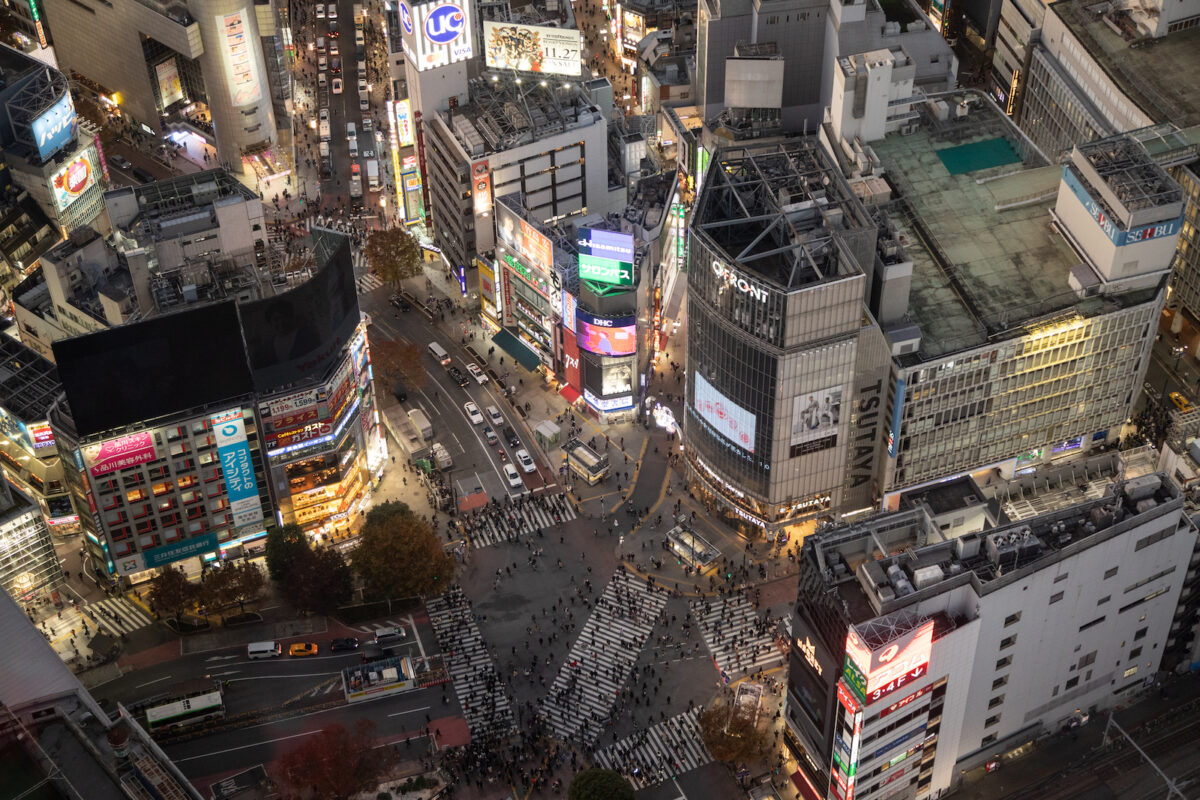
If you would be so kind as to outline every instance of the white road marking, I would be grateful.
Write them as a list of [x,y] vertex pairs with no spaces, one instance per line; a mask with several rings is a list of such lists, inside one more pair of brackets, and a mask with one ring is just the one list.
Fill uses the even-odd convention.
[[137,685],[133,688],[142,688],[160,682],[167,680],[169,680],[173,677],[169,675],[161,678]]
[[172,759],[175,763],[180,763],[188,761],[220,755],[240,750],[288,740],[301,737],[315,734],[320,732],[320,730],[313,730],[299,733],[274,739],[256,742],[253,743],[189,757],[176,757]]
[[429,710],[430,707],[423,707],[421,708],[413,709],[408,711],[398,712],[386,715],[389,717],[401,716],[426,710]]
[[418,647],[422,659],[426,658],[426,654],[423,647],[415,622],[411,613],[406,617],[409,623],[409,627],[413,634],[413,636]]

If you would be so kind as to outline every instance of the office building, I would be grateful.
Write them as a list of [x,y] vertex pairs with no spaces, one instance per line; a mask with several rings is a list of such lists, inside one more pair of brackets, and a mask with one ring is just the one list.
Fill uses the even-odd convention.
[[216,148],[221,162],[237,174],[247,170],[255,156],[260,165],[276,163],[273,149],[278,142],[277,121],[287,117],[286,99],[290,97],[290,79],[283,58],[283,33],[278,24],[275,5],[269,2],[157,0],[46,0],[45,10],[56,31],[56,50],[63,67],[104,88],[107,97],[119,96],[120,111],[134,124],[156,137],[175,130],[197,136]]
[[[838,137],[834,123],[820,130],[836,159],[809,142],[765,146],[766,160],[751,145],[714,157],[696,203],[689,244],[687,456],[696,487],[729,521],[752,528],[778,528],[819,515],[895,507],[900,492],[959,474],[992,472],[1006,477],[1040,463],[1073,457],[1115,439],[1140,388],[1182,222],[1183,200],[1179,186],[1129,138],[1115,138],[1080,148],[1066,167],[1052,167],[993,104],[978,93],[964,91],[911,106],[917,114],[889,123],[884,109],[849,115],[861,137],[876,119],[900,128],[871,143]],[[891,93],[879,91],[875,102],[891,107]]]
[[69,800],[118,800],[153,797],[169,800],[201,800],[202,796],[127,711],[120,705],[115,718],[108,716],[16,604],[0,596],[0,635],[11,653],[0,676],[0,743],[5,755],[5,785],[12,797],[51,797]]
[[52,593],[65,583],[60,561],[41,509],[29,496],[7,483],[0,484],[0,588],[16,601],[24,603],[50,599]]
[[956,786],[964,772],[998,763],[1003,755],[1131,700],[1149,677],[1179,664],[1163,652],[1177,632],[1181,599],[1195,588],[1197,530],[1185,514],[1180,493],[1160,472],[1131,476],[1114,452],[1082,464],[1046,467],[1012,482],[994,482],[985,489],[967,478],[906,496],[901,509],[852,524],[832,526],[806,539],[800,553],[799,599],[791,623],[785,743],[803,797],[934,798]]

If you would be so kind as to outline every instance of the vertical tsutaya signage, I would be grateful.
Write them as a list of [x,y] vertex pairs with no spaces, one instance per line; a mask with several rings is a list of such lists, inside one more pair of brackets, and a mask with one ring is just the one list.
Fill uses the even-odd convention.
[[853,428],[852,449],[849,466],[851,486],[856,487],[871,481],[874,474],[874,465],[878,428],[880,419],[879,406],[881,402],[880,396],[883,386],[882,379],[859,387],[858,399],[854,411],[855,420]]
[[211,416],[211,423],[216,435],[217,446],[234,525],[238,528],[262,522],[263,516],[253,466],[246,437],[242,409],[233,409]]
[[895,458],[898,451],[898,445],[906,384],[903,379],[899,379],[896,384],[888,442],[888,453],[890,457]]
[[469,60],[474,54],[473,49],[474,35],[470,12],[471,5],[455,1],[435,0],[430,2],[410,7],[402,2],[400,6],[400,15],[405,49],[419,72]]
[[217,15],[216,19],[222,41],[222,50],[227,76],[231,104],[235,107],[241,107],[261,101],[262,93],[258,67],[257,38],[251,35],[247,25],[248,12],[244,9],[231,14]]
[[476,216],[483,217],[490,216],[492,203],[491,192],[489,163],[486,159],[472,164],[472,188],[474,203],[474,212]]

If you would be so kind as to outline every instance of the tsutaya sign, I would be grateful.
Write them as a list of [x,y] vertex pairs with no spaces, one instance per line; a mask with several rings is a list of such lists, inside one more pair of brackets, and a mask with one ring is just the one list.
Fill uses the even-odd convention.
[[762,303],[767,302],[768,290],[762,286],[751,282],[718,259],[713,259],[712,268],[716,276],[724,281],[726,285],[752,297]]

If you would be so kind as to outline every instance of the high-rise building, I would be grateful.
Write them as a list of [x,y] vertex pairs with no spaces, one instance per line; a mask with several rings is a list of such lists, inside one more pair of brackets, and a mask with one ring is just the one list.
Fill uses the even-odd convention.
[[41,508],[28,496],[6,482],[0,484],[0,588],[18,602],[30,602],[40,599],[49,599],[51,593],[65,583],[59,560]]
[[[821,133],[836,149],[836,160],[811,140],[718,152],[705,178],[691,219],[686,450],[696,488],[733,523],[754,528],[780,528],[822,514],[895,507],[900,492],[959,474],[995,472],[1006,477],[1039,463],[1072,457],[1115,438],[1140,387],[1180,229],[1184,203],[1179,186],[1130,139],[1116,138],[1080,148],[1066,167],[1054,167],[979,93],[933,96],[909,118],[883,123],[896,129],[874,143],[838,138],[830,125]],[[864,112],[855,129],[864,135],[878,114]],[[866,93],[875,102],[891,104],[890,92]]]
[[[906,496],[901,509],[854,524],[833,526],[806,539],[800,553],[799,600],[791,622],[785,744],[804,797],[852,796],[863,799],[935,797],[956,785],[964,771],[983,766],[1049,732],[1088,721],[1085,717],[1126,702],[1151,676],[1180,662],[1163,652],[1178,635],[1182,596],[1195,590],[1197,530],[1186,515],[1179,490],[1160,473],[1115,477],[1127,467],[1114,452],[1089,461],[1086,479],[1070,467],[1050,467],[1011,483],[992,483],[987,501],[979,505],[980,488],[969,477]],[[1058,487],[1064,477],[1071,491]]]

